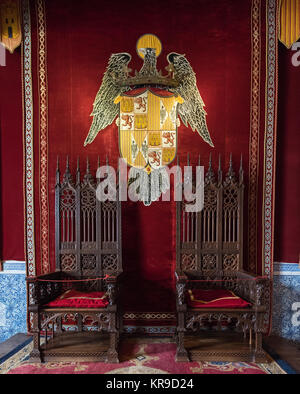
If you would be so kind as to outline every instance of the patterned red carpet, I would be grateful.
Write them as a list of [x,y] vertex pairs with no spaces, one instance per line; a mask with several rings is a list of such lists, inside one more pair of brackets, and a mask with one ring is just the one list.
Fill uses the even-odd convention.
[[201,362],[179,363],[175,363],[175,344],[166,339],[155,339],[130,339],[122,343],[121,348],[120,364],[91,363],[87,362],[50,362],[42,364],[25,361],[18,365],[9,369],[8,374],[280,374],[285,373],[273,360],[268,364],[262,364],[239,362]]

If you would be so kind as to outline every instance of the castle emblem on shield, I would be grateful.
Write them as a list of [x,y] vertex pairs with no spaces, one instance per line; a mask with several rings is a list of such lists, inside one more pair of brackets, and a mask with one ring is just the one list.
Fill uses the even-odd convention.
[[[84,143],[85,146],[93,142],[100,130],[104,129],[116,120],[119,130],[119,149],[120,155],[143,181],[145,188],[142,200],[150,202],[156,200],[164,190],[161,186],[154,192],[147,189],[152,177],[157,176],[164,178],[164,169],[176,158],[178,139],[177,130],[181,120],[185,126],[197,131],[204,141],[213,146],[206,122],[206,116],[205,105],[198,90],[195,74],[190,64],[184,55],[173,52],[167,55],[168,64],[165,68],[165,75],[157,69],[157,57],[161,54],[162,46],[160,41],[154,34],[146,34],[137,41],[137,53],[143,60],[143,67],[133,75],[129,65],[132,56],[125,52],[111,55],[98,92],[95,98],[91,115],[93,119],[89,132]],[[162,185],[164,182],[160,180],[158,184]]]

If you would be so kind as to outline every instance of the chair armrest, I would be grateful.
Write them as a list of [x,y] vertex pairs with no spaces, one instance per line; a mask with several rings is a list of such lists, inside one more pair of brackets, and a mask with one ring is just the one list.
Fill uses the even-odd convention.
[[185,300],[186,292],[186,286],[188,279],[187,275],[184,272],[180,271],[175,271],[176,285],[176,302],[178,306],[184,306],[186,302]]
[[118,287],[121,276],[123,272],[122,271],[118,271],[111,274],[105,279],[107,291],[107,293],[109,301],[109,305],[111,306],[115,304],[117,300],[118,292]]
[[28,310],[33,312],[38,310],[38,306],[39,307],[48,302],[59,295],[61,291],[61,283],[55,281],[62,278],[61,272],[53,272],[48,274],[40,275],[33,277],[26,277],[27,286],[28,302]]
[[255,281],[255,305],[258,306],[262,306],[266,307],[266,299],[267,289],[269,288],[270,284],[270,279],[268,278],[257,278]]
[[119,280],[123,274],[123,271],[118,271],[111,273],[107,273],[108,277],[104,280],[108,283],[112,282],[111,283],[119,281]]
[[235,287],[236,294],[244,298],[251,302],[254,307],[259,307],[266,306],[265,298],[266,290],[270,283],[269,278],[260,276],[256,276],[255,274],[249,273],[245,271],[237,271],[236,279],[237,279]]
[[188,281],[188,277],[184,272],[180,271],[175,271],[175,276],[177,284],[178,283],[184,283]]
[[54,272],[46,274],[29,277],[26,277],[26,281],[29,283],[35,283],[39,281],[40,280],[47,280],[47,279],[51,280],[60,279],[61,277],[61,272],[59,271],[55,272]]

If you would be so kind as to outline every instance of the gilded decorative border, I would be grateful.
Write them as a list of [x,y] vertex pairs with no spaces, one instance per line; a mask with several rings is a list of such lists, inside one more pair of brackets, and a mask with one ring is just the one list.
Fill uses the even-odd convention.
[[[266,48],[267,48],[266,71],[266,95],[265,128],[264,151],[264,168],[263,203],[262,226],[263,230],[262,249],[262,272],[272,278],[273,270],[273,244],[274,222],[274,208],[275,186],[276,150],[277,113],[277,95],[278,87],[277,64],[277,58],[278,12],[278,5],[277,0],[267,0],[267,16],[266,14],[267,27]],[[269,290],[267,289],[266,299],[269,304],[269,314],[264,321],[269,333],[271,331],[272,319],[272,285]]]
[[34,228],[35,230],[34,209],[34,162],[33,139],[33,98],[32,75],[31,52],[31,24],[29,0],[22,0],[23,28],[23,34],[24,38],[23,43],[22,59],[23,103],[23,123],[24,135],[23,139],[24,149],[24,180],[25,230],[25,250],[27,265],[27,276],[35,276],[36,272],[35,255],[35,237]]
[[140,320],[138,319],[147,320],[172,320],[176,319],[176,314],[171,312],[142,312],[138,313],[134,312],[125,312],[123,315],[123,319],[126,320]]
[[37,0],[36,7],[38,34],[38,62],[39,106],[39,147],[40,161],[39,165],[40,174],[39,178],[40,186],[40,235],[41,257],[41,269],[44,274],[50,271],[49,260],[49,211],[48,188],[48,104],[47,69],[47,58],[46,35],[46,24],[45,5],[44,0]]
[[276,155],[275,147],[276,143],[277,102],[277,86],[278,82],[277,71],[277,0],[267,0],[267,39],[266,96],[265,136],[264,147],[265,145],[264,164],[264,178],[263,211],[263,268],[264,274],[271,277],[273,268],[273,245],[274,215],[275,177]]
[[124,332],[128,334],[135,334],[144,335],[142,334],[149,335],[174,335],[176,330],[176,326],[132,326],[124,325]]
[[259,140],[260,118],[260,79],[261,57],[261,0],[252,0],[251,29],[251,92],[250,115],[250,130],[249,153],[249,192],[248,209],[249,213],[248,218],[249,249],[248,258],[249,256],[248,267],[249,271],[253,272],[257,272],[257,203],[258,185],[259,163]]

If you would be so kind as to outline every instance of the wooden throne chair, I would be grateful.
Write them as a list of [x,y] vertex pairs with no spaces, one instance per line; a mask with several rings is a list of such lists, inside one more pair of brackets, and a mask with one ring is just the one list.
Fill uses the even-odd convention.
[[243,270],[243,230],[244,190],[242,160],[240,166],[238,178],[234,173],[231,155],[229,169],[223,181],[220,159],[217,177],[215,176],[210,157],[209,166],[204,178],[204,209],[198,213],[186,211],[186,201],[178,201],[176,211],[176,252],[177,256],[176,269],[176,300],[178,321],[176,331],[177,350],[176,361],[224,361],[267,362],[267,357],[262,347],[262,338],[267,307],[265,300],[265,291],[269,285],[268,279],[250,274]]
[[34,347],[30,358],[42,361],[60,361],[64,360],[118,362],[118,344],[121,331],[121,317],[118,299],[119,281],[122,270],[121,229],[121,204],[119,200],[102,202],[96,198],[96,191],[99,181],[91,175],[88,160],[85,174],[81,181],[78,161],[75,180],[72,177],[67,159],[66,169],[61,181],[58,165],[56,172],[55,201],[55,237],[56,271],[48,274],[27,278],[28,310],[32,325]]

